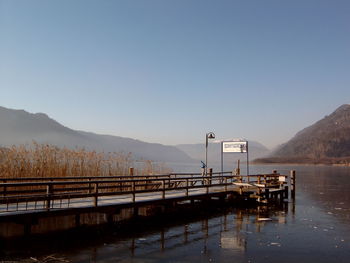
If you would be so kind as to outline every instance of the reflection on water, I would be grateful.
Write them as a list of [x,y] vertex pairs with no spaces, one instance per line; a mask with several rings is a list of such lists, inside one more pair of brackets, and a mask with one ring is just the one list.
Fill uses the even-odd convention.
[[307,173],[302,179],[300,186],[300,189],[305,196],[305,199],[311,199],[316,203],[318,207],[322,208],[327,214],[332,215],[339,220],[343,221],[345,223],[349,223],[350,215],[350,169],[347,167],[326,167],[314,166],[308,168]]
[[[178,226],[166,227],[161,227],[152,229],[151,233],[133,236],[129,238],[119,239],[117,235],[112,239],[102,245],[93,247],[91,250],[80,251],[77,255],[67,257],[75,262],[127,262],[131,261],[136,262],[189,262],[193,260],[208,262],[210,261],[231,262],[232,256],[244,259],[250,237],[257,233],[263,233],[266,226],[270,224],[285,224],[287,212],[276,209],[269,210],[263,207],[251,209],[235,209],[221,215],[211,218],[207,218]],[[271,242],[272,246],[280,244]]]
[[[35,259],[42,259],[50,255],[72,262],[222,262],[348,262],[350,257],[350,227],[349,223],[350,209],[350,168],[344,167],[308,166],[260,166],[255,166],[250,168],[255,173],[267,173],[276,169],[282,173],[287,174],[294,168],[297,172],[297,183],[296,202],[283,207],[274,207],[234,208],[212,215],[203,216],[191,221],[186,219],[185,213],[181,222],[163,222],[144,225],[143,231],[133,231],[133,227],[91,238],[83,238],[75,237],[76,242],[69,242],[56,248],[52,247],[46,252],[16,257],[31,263],[30,256]],[[5,260],[15,256],[6,255]]]

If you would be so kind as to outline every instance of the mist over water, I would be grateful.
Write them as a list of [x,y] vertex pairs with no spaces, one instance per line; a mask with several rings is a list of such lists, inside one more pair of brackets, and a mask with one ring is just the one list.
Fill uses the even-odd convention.
[[[184,213],[180,221],[173,220],[143,224],[131,228],[117,229],[108,234],[94,235],[90,237],[73,237],[71,241],[65,244],[61,243],[55,247],[51,246],[35,248],[29,252],[2,251],[3,259],[14,259],[25,262],[31,262],[30,257],[43,260],[50,255],[72,262],[222,262],[348,262],[350,255],[350,168],[346,167],[311,166],[250,166],[251,173],[269,173],[274,170],[287,175],[291,169],[296,170],[297,176],[296,200],[283,207],[236,207],[222,210],[193,219],[187,219]],[[197,166],[199,173],[200,167],[197,163],[187,167],[173,165],[173,170],[179,172],[191,172]]]

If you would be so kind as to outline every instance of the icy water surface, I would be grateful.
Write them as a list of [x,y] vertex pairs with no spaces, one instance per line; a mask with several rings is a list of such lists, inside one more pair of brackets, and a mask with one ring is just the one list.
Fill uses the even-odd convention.
[[115,229],[103,234],[86,235],[81,237],[68,237],[63,241],[41,242],[28,244],[28,248],[1,250],[0,259],[27,262],[41,261],[46,262],[164,262],[350,262],[350,168],[344,167],[309,166],[255,166],[251,168],[252,173],[259,173],[270,172],[275,169],[282,173],[288,173],[293,168],[297,173],[297,194],[295,204],[291,200],[287,206],[268,209],[263,207],[257,208],[236,208],[224,210],[196,218],[186,220],[186,214],[177,222],[159,222],[143,226],[137,226],[122,230]]

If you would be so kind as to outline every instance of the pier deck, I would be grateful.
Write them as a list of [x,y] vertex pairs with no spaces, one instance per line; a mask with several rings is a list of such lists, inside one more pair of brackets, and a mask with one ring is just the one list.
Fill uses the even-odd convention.
[[167,206],[175,203],[186,202],[193,203],[197,201],[209,200],[213,198],[224,200],[233,196],[248,199],[267,202],[268,200],[277,198],[281,201],[288,197],[287,176],[276,173],[268,174],[243,176],[230,173],[210,173],[206,177],[201,174],[179,174],[136,176],[132,175],[124,176],[92,177],[52,178],[34,178],[0,179],[0,222],[15,222],[21,224],[33,224],[41,218],[73,215],[78,216],[84,213],[105,213],[109,218],[126,208],[134,208],[136,212],[138,208],[148,206]]

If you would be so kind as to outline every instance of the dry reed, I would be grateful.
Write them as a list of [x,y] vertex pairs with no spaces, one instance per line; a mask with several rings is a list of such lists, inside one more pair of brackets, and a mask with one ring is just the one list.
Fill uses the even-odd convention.
[[0,178],[20,178],[37,177],[41,178],[64,177],[76,177],[109,176],[119,176],[128,175],[129,167],[135,167],[135,174],[139,175],[160,174],[172,172],[162,164],[158,164],[148,160],[139,161],[135,161],[130,153],[121,153],[111,152],[107,153],[92,151],[88,151],[84,149],[77,149],[59,148],[55,146],[43,144],[34,143],[29,146],[22,145],[18,146],[13,146],[9,148],[0,148]]

